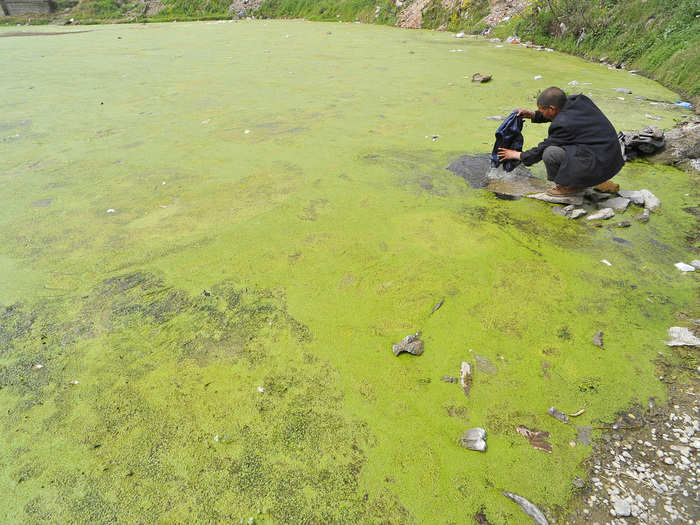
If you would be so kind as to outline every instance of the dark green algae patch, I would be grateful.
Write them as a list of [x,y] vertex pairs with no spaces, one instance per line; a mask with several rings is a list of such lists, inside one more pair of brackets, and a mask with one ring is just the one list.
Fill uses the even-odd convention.
[[[657,112],[669,126],[679,111],[616,98],[613,87],[627,87],[648,98],[670,100],[674,95],[648,80],[602,69],[571,57],[457,40],[447,34],[362,26],[289,22],[101,26],[66,40],[6,38],[9,74],[3,76],[0,241],[0,521],[6,523],[71,522],[221,522],[253,518],[260,523],[468,523],[481,508],[491,523],[522,523],[522,510],[501,495],[502,489],[523,495],[553,518],[563,515],[590,447],[575,444],[575,424],[599,426],[631,403],[664,397],[664,385],[656,379],[654,359],[671,357],[662,341],[677,312],[696,300],[697,276],[679,273],[672,263],[688,259],[698,219],[683,209],[697,205],[697,180],[680,171],[639,162],[629,164],[616,179],[626,189],[648,188],[662,199],[662,210],[647,225],[633,223],[634,209],[619,217],[633,221],[629,229],[596,228],[551,214],[548,205],[526,199],[508,202],[469,187],[445,168],[459,155],[489,151],[495,123],[482,118],[534,103],[540,73],[557,86],[577,78],[621,130],[645,127],[645,112]],[[497,373],[476,370],[470,398],[440,377],[458,374],[461,361],[475,362],[476,353],[489,359]],[[463,430],[479,425],[488,431],[488,450],[484,455],[460,448],[456,441]],[[533,449],[516,430],[518,424],[551,432],[552,455]],[[425,354],[395,358],[390,345],[422,329]],[[567,426],[544,414],[551,405],[568,412],[587,411]],[[84,82],[68,87],[60,79],[78,62]],[[493,83],[475,86],[468,80],[475,71],[494,73]],[[546,126],[527,126],[526,146],[546,134]],[[591,344],[596,330],[604,331],[605,350]],[[41,59],[42,68],[21,67]]]

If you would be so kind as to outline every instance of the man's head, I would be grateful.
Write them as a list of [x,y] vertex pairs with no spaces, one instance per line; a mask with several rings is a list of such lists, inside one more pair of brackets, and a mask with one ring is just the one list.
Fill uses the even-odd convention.
[[538,96],[537,103],[538,108],[545,118],[552,120],[560,111],[564,106],[567,99],[564,91],[557,87],[550,87],[546,89]]

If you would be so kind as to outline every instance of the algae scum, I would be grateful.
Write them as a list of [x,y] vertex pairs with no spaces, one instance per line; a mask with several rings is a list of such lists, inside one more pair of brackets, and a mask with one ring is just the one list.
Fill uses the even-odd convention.
[[[221,522],[252,518],[259,523],[467,523],[481,510],[491,523],[523,522],[524,513],[500,491],[523,495],[554,518],[562,515],[591,448],[576,442],[576,425],[601,425],[630,403],[664,395],[653,364],[674,313],[692,303],[697,277],[679,272],[672,263],[691,259],[684,242],[696,229],[695,217],[682,210],[696,205],[696,187],[685,173],[640,162],[628,165],[616,179],[626,189],[650,188],[663,202],[662,212],[625,230],[597,229],[551,214],[548,205],[528,199],[507,202],[472,187],[446,169],[457,157],[489,151],[497,123],[483,119],[533,105],[537,91],[552,84],[590,94],[620,129],[642,129],[650,112],[669,127],[682,111],[636,99],[673,100],[675,95],[649,80],[561,55],[456,38],[449,34],[353,25],[294,22],[242,22],[95,27],[78,34],[4,39],[0,132],[2,195],[0,219],[0,521],[8,523],[71,522]],[[456,441],[471,426],[488,430],[488,452],[465,451]],[[390,345],[421,329],[425,354],[393,356]],[[476,366],[470,396],[440,377],[458,375],[462,360]],[[519,425],[551,433],[552,454],[536,449],[516,430]],[[545,415],[551,405],[570,413],[585,407],[586,412],[567,425]],[[526,148],[544,137],[547,127],[526,124]],[[476,71],[495,76],[489,85],[469,82]],[[605,333],[604,350],[590,342],[598,329]],[[619,101],[616,86],[634,91]]]

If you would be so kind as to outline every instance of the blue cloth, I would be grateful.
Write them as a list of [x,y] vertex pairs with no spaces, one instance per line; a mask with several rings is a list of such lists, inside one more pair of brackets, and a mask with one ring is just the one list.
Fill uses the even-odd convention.
[[[518,151],[522,151],[524,140],[521,132],[523,127],[523,117],[519,117],[517,111],[513,111],[501,124],[495,134],[496,140],[490,157],[492,167],[497,167],[502,163],[498,156],[499,147]],[[515,159],[508,159],[502,162],[505,171],[510,172],[521,162]]]

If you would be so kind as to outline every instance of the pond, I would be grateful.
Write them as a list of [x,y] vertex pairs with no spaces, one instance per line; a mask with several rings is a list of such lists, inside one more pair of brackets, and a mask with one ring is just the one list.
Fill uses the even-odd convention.
[[[625,230],[566,219],[535,199],[501,200],[445,169],[461,155],[489,153],[498,123],[485,118],[532,106],[540,89],[553,85],[589,95],[621,131],[674,124],[684,110],[656,102],[676,102],[675,94],[648,79],[566,55],[438,32],[299,20],[85,26],[77,34],[55,35],[64,28],[3,28],[0,115],[0,428],[0,520],[4,523],[140,521],[294,523],[466,523],[481,509],[491,523],[521,522],[525,514],[500,492],[521,494],[554,518],[563,513],[591,448],[576,441],[577,426],[600,426],[628,404],[666,395],[653,365],[675,313],[693,302],[697,280],[672,265],[691,259],[684,239],[695,229],[691,179],[681,171],[640,161],[628,164],[615,179],[625,189],[650,189],[663,203],[647,224],[635,222],[638,207],[621,215],[633,224]],[[482,454],[459,447],[461,432],[474,426],[486,429],[488,450]],[[516,430],[519,425],[550,432],[551,453],[536,449]],[[392,344],[421,330],[424,355],[392,354]],[[441,377],[458,376],[463,360],[474,367],[470,396]],[[525,123],[526,148],[546,137],[547,126]],[[545,413],[551,405],[567,413],[586,411],[565,425]],[[470,82],[476,72],[494,75],[488,84]],[[604,332],[604,349],[591,344],[598,330]]]

